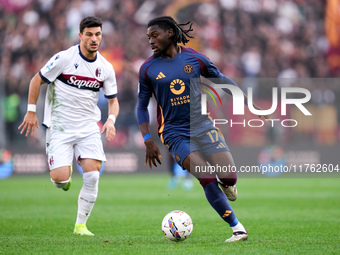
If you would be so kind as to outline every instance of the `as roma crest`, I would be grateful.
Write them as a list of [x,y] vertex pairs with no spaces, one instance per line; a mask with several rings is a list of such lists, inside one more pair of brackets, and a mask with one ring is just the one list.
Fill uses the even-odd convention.
[[193,69],[193,66],[190,64],[186,64],[184,67],[184,71],[189,74],[192,73]]

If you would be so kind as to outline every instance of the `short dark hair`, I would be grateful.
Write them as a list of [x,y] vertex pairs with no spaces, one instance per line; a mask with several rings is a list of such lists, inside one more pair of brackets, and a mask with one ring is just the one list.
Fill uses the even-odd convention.
[[[190,40],[187,38],[193,38],[193,37],[189,35],[189,32],[193,31],[192,27],[193,23],[190,21],[186,23],[182,24],[178,24],[172,17],[168,16],[160,16],[162,17],[155,18],[149,21],[147,27],[154,26],[152,25],[157,25],[162,29],[166,31],[167,30],[171,29],[175,32],[174,33],[173,39],[174,43],[182,43],[185,45]],[[181,27],[186,26],[186,25],[190,25],[189,29],[186,30]]]
[[79,27],[80,29],[80,33],[83,33],[83,30],[86,28],[94,27],[98,27],[102,28],[102,22],[99,18],[92,16],[87,17],[83,18],[81,22],[80,23]]

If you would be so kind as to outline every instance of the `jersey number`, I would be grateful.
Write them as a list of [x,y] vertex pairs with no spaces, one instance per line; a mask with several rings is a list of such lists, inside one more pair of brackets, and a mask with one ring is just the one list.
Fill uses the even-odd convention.
[[212,130],[208,132],[207,135],[209,135],[210,139],[211,139],[212,143],[219,141],[219,135],[218,131],[214,130]]

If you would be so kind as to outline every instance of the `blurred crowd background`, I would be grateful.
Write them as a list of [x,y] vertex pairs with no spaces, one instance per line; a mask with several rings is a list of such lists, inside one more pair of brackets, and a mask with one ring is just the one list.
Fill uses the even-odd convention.
[[[0,0],[0,38],[1,42],[0,55],[0,97],[1,103],[0,132],[0,148],[10,144],[27,144],[39,148],[44,148],[44,138],[43,130],[38,131],[35,137],[27,139],[19,134],[18,127],[26,112],[29,81],[40,69],[52,55],[73,45],[78,43],[79,24],[82,18],[91,15],[100,17],[103,22],[103,41],[99,52],[113,64],[117,77],[120,115],[117,121],[117,139],[112,143],[105,146],[118,147],[131,147],[142,144],[135,117],[135,109],[139,67],[152,53],[149,48],[146,32],[147,21],[161,15],[172,15],[180,24],[191,20],[194,24],[193,38],[187,46],[192,47],[208,56],[223,73],[234,79],[245,78],[240,86],[244,89],[252,86],[260,100],[272,100],[264,97],[263,88],[256,78],[272,78],[290,81],[298,79],[320,78],[320,82],[312,82],[309,88],[312,93],[311,107],[318,105],[325,105],[324,110],[317,109],[309,126],[304,120],[300,128],[288,132],[303,134],[307,137],[318,137],[312,141],[321,144],[333,144],[339,142],[339,97],[339,82],[335,81],[340,75],[340,0],[174,0],[170,1],[160,0],[94,0],[90,1],[72,0]],[[38,104],[38,119],[42,121],[44,90],[43,86]],[[98,104],[103,111],[103,120],[106,120],[106,101],[102,95]],[[236,140],[234,135],[228,142],[241,144],[245,139]],[[286,134],[282,143],[295,137],[291,134]],[[280,86],[294,86],[294,82],[282,82]],[[321,125],[316,125],[323,117],[326,122]],[[266,138],[255,144],[259,145],[266,143]]]

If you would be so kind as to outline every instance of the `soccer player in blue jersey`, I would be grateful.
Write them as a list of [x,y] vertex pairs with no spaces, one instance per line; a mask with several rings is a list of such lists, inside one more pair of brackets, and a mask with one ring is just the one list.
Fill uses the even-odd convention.
[[[204,190],[207,199],[210,204],[222,218],[233,229],[233,235],[225,242],[247,240],[248,234],[245,228],[238,220],[228,200],[233,201],[237,199],[237,190],[235,186],[237,179],[237,172],[216,173],[218,174],[196,172],[196,167],[221,166],[234,166],[233,158],[224,139],[207,115],[201,115],[201,95],[198,84],[190,83],[190,79],[202,76],[208,78],[218,78],[223,79],[224,84],[232,84],[237,86],[233,81],[221,73],[206,56],[188,47],[179,46],[178,43],[187,43],[191,37],[189,33],[192,29],[192,23],[177,24],[175,20],[168,16],[162,16],[149,21],[147,28],[147,37],[154,54],[144,62],[140,69],[138,94],[137,113],[138,124],[144,139],[146,150],[145,164],[151,167],[161,163],[162,155],[151,137],[149,129],[149,116],[147,107],[150,99],[154,94],[158,105],[157,114],[159,126],[158,134],[161,140],[168,148],[176,162],[198,179]],[[186,25],[190,25],[189,29],[185,29]],[[246,103],[247,98],[244,94]]]

